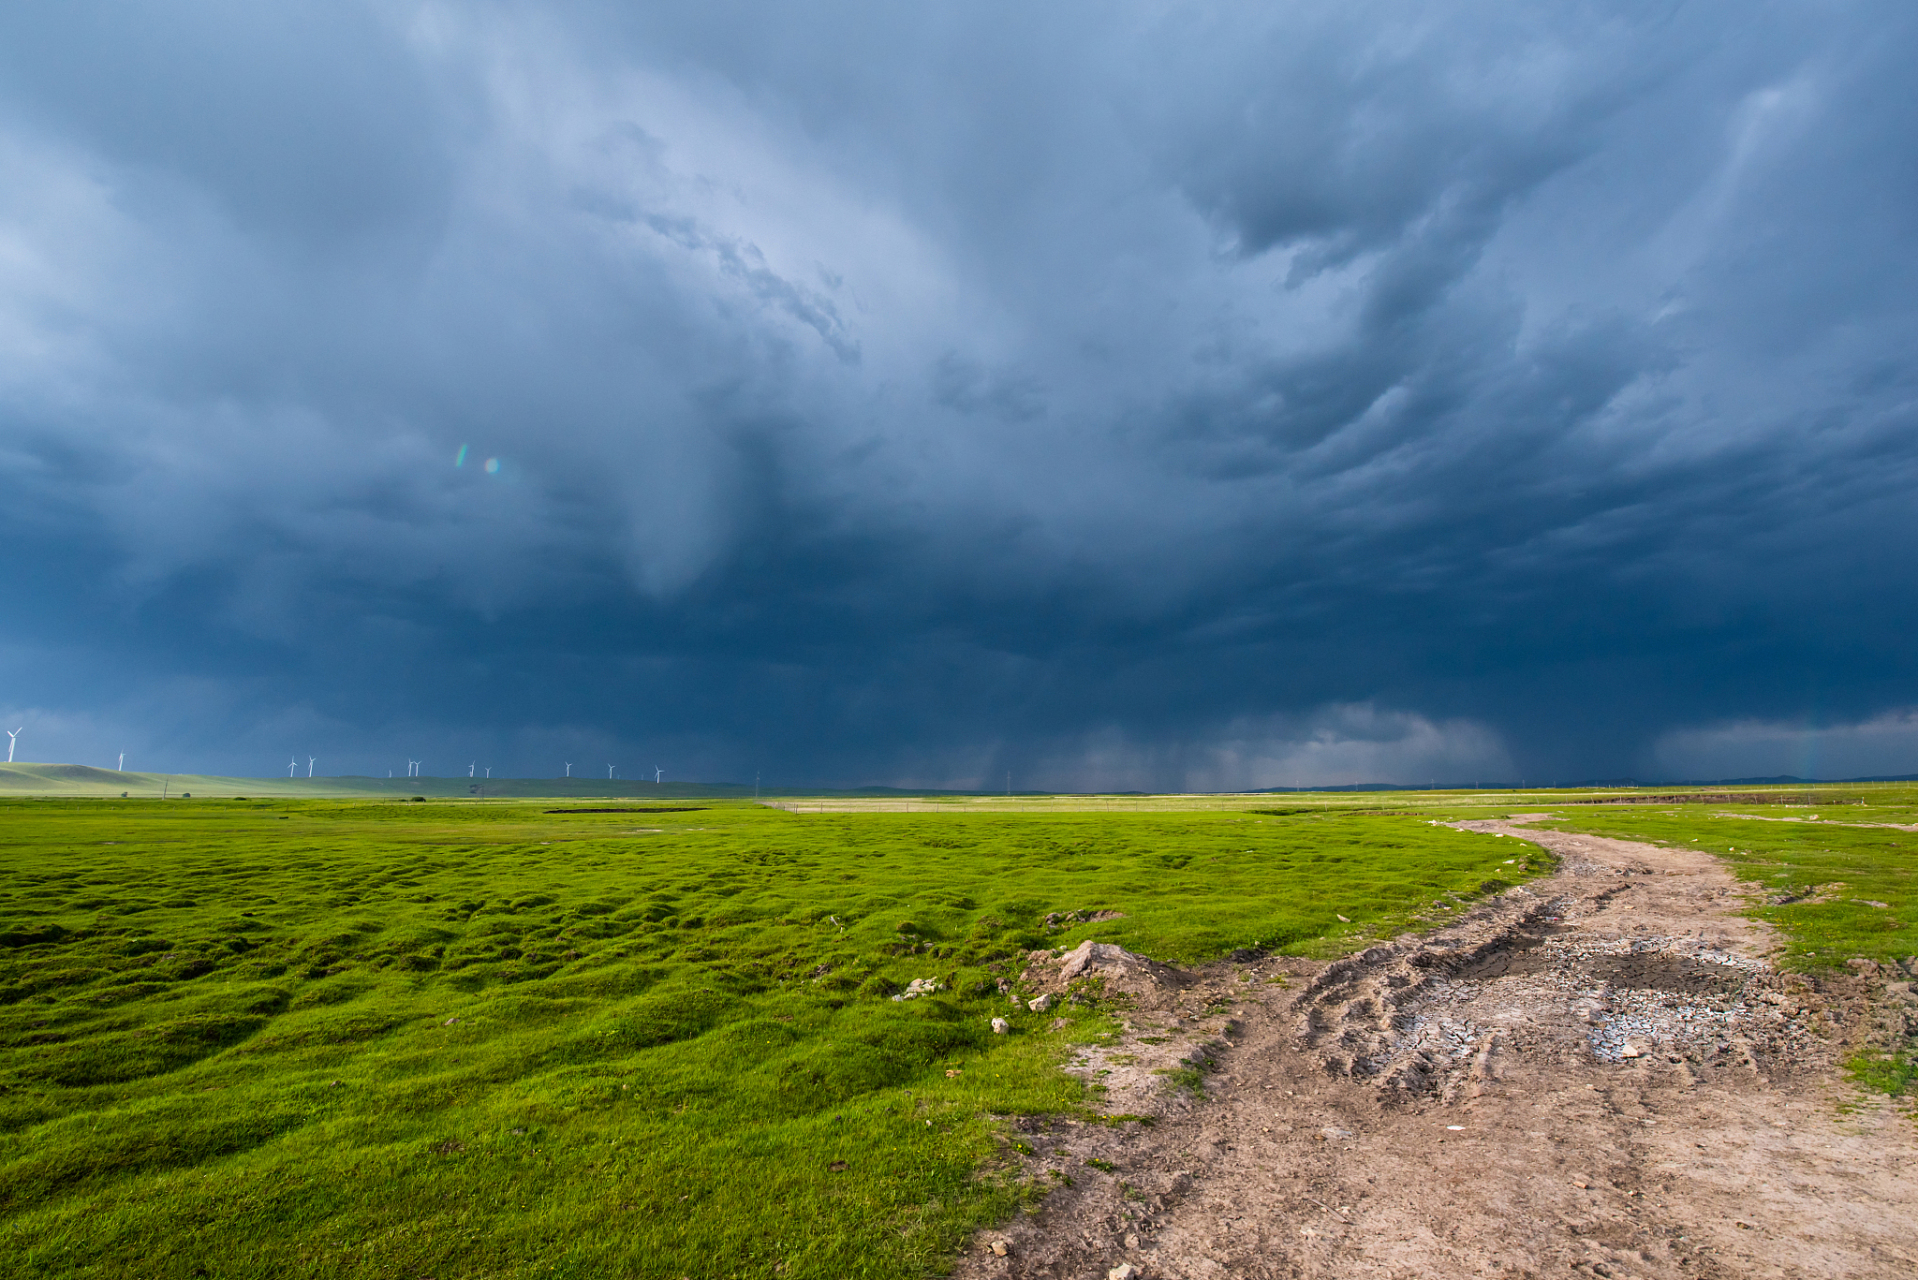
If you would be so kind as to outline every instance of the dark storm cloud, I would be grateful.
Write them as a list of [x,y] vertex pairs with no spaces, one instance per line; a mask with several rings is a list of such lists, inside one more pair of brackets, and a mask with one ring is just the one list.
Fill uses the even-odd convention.
[[1825,740],[1859,771],[1918,768],[1909,649],[1914,438],[1914,19],[1898,4],[887,5],[19,5],[0,20],[0,445],[9,597],[0,706],[34,718],[41,753],[101,758],[129,741],[159,764],[256,771],[294,749],[358,771],[429,751],[539,773],[577,755],[689,774],[822,781],[1003,779],[1039,785],[1260,785],[1345,780],[1776,771]]

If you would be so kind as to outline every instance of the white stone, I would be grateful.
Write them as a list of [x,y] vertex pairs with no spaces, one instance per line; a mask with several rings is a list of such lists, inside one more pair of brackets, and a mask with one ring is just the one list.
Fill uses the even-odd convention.
[[896,1002],[914,999],[935,993],[943,989],[937,979],[930,978],[911,979],[905,992],[892,996],[891,999]]

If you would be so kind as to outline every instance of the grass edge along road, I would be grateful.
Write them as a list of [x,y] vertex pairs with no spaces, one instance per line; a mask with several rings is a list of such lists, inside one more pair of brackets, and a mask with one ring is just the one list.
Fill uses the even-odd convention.
[[[1560,819],[1539,825],[1651,843],[1707,849],[1754,890],[1748,914],[1778,928],[1782,944],[1774,960],[1779,966],[1815,975],[1856,969],[1862,961],[1905,979],[1918,978],[1918,786],[1832,786],[1809,791],[1799,788],[1766,797],[1769,803],[1751,804],[1749,795],[1675,804],[1655,803],[1554,808]],[[1918,1093],[1918,1050],[1908,1035],[1865,1046],[1848,1064],[1853,1078],[1864,1087],[1898,1097]]]
[[[1251,945],[1329,953],[1434,917],[1541,869],[1529,846],[1378,812],[794,814],[726,802],[567,814],[572,805],[284,801],[0,800],[0,1043],[0,1274],[210,1276],[920,1275],[943,1271],[964,1236],[1037,1194],[995,1172],[999,1114],[1098,1109],[1057,1066],[1071,1045],[1109,1033],[1097,1004],[1016,1014],[1000,989],[1029,947],[1098,938],[1185,963]],[[1047,929],[1047,913],[1119,910],[1124,918]],[[900,1001],[912,979],[932,979],[936,994]],[[1013,1034],[992,1036],[991,1016],[1010,1016]]]

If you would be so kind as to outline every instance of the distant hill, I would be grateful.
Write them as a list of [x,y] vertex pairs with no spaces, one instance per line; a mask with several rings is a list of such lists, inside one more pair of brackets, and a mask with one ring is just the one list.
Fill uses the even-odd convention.
[[[629,779],[437,777],[385,778],[354,776],[244,778],[187,774],[165,774],[110,770],[70,764],[21,763],[0,766],[0,795],[13,794],[132,797],[192,795],[217,798],[320,797],[465,798],[697,799],[752,798],[756,789],[749,784],[656,783]],[[834,796],[964,796],[1001,793],[868,786],[857,788],[764,788],[757,793],[766,798]],[[1015,797],[1042,793],[1014,792]]]
[[1265,788],[1248,794],[1276,794],[1293,792],[1458,791],[1484,790],[1525,791],[1659,787],[1814,786],[1820,786],[1918,781],[1918,774],[1831,779],[1808,779],[1789,775],[1766,777],[1675,781],[1638,778],[1589,779],[1566,783],[1519,785],[1508,783],[1452,783],[1429,786],[1405,784],[1366,783],[1304,788],[1286,787]]
[[[72,764],[20,763],[0,766],[0,795],[101,796],[157,797],[162,796],[289,798],[350,797],[656,799],[751,799],[756,789],[743,784],[655,783],[628,779],[439,777],[381,778],[358,776],[241,778],[191,774],[166,774],[112,770]],[[1641,780],[1584,781],[1559,787],[1514,788],[1508,785],[1445,785],[1436,788],[1383,783],[1360,783],[1308,788],[1274,787],[1235,793],[1247,795],[1448,791],[1560,790],[1637,787],[1799,786],[1918,781],[1918,774],[1812,781],[1791,776],[1652,783]],[[841,796],[847,797],[998,796],[1004,792],[868,786],[853,788],[765,788],[757,793],[765,798]],[[1014,798],[1068,793],[1016,791]],[[1142,795],[1138,792],[1099,792],[1112,795]]]
[[[654,783],[619,779],[495,779],[456,777],[375,778],[358,776],[249,778],[119,771],[67,764],[26,764],[0,765],[0,794],[18,794],[116,796],[125,791],[130,797],[190,794],[197,797],[390,797],[467,798],[482,794],[487,797],[630,798],[751,798],[753,787],[726,784]],[[768,790],[765,795],[798,794]]]

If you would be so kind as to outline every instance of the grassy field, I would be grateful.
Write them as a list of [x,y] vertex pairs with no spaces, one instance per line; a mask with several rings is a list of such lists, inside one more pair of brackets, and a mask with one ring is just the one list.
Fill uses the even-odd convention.
[[[1507,841],[1453,831],[1409,815],[1266,801],[1267,811],[791,813],[731,801],[591,813],[609,805],[197,799],[187,801],[0,799],[0,1276],[282,1277],[918,1276],[940,1273],[969,1229],[1011,1212],[1033,1192],[996,1172],[997,1114],[1099,1107],[1056,1067],[1069,1045],[1107,1033],[1099,1009],[1012,1015],[1013,1034],[994,1037],[988,1019],[1011,1011],[996,985],[1030,948],[1098,936],[1170,960],[1202,961],[1245,946],[1326,953],[1454,911],[1462,899],[1524,877]],[[1101,909],[1125,918],[1048,933],[1046,913]],[[912,1002],[889,999],[912,978],[936,978],[943,990]]]

